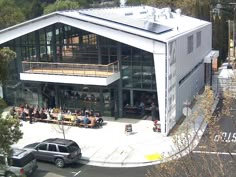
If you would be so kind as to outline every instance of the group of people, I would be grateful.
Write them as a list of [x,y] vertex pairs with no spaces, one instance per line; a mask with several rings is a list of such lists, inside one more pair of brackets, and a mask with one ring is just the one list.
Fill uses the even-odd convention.
[[97,123],[102,123],[103,121],[102,117],[100,112],[94,113],[93,110],[88,110],[84,109],[80,111],[79,114],[80,115],[77,119],[76,122],[77,124],[81,124],[81,123],[85,125],[92,124],[90,125],[95,125]]
[[[159,112],[158,108],[154,102],[152,102],[151,104],[151,108],[150,106],[151,113],[152,121],[159,120]],[[139,105],[139,111],[142,117],[143,116],[145,115],[145,105],[143,101],[141,101]]]
[[[12,112],[13,115],[18,114],[20,119],[21,119],[24,121],[26,121],[26,117],[29,116],[29,120],[32,125],[33,119],[33,118],[48,119],[52,119],[55,109],[47,108],[39,108],[39,106],[30,106],[27,104],[23,105],[20,105],[19,109],[17,109],[14,107],[13,106]],[[93,110],[89,110],[85,108],[84,109],[78,110],[72,113],[70,110],[57,109],[57,119],[59,120],[63,120],[63,115],[68,114],[66,115],[71,115],[71,114],[75,115],[76,119],[75,121],[79,124],[80,123],[89,124],[97,122],[97,121],[102,122],[103,122],[103,120],[100,112],[94,113],[94,111]]]
[[24,121],[26,121],[26,117],[29,116],[30,121],[31,125],[33,121],[33,117],[36,118],[47,119],[50,114],[50,110],[48,109],[43,108],[39,108],[39,106],[30,106],[27,104],[23,105],[20,105],[19,109],[17,111],[15,107],[13,107],[13,115],[15,111],[16,112],[17,112],[19,116],[19,118],[23,120]]

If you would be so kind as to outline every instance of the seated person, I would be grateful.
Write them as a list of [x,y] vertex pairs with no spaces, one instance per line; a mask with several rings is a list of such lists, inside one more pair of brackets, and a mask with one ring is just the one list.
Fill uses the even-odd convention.
[[41,110],[40,113],[40,118],[43,119],[47,119],[47,115],[45,114],[44,110]]
[[38,110],[37,109],[34,115],[35,118],[41,118],[40,114]]
[[92,123],[91,122],[88,116],[86,115],[83,119],[83,123],[86,124]]
[[94,117],[89,117],[90,122],[90,126],[93,127],[96,125],[96,118]]
[[82,120],[79,118],[76,119],[76,124],[78,124],[82,123]]
[[47,117],[48,120],[51,120],[52,118],[49,111],[46,111],[45,113]]
[[57,116],[57,120],[59,121],[63,120],[63,116],[62,111],[60,111]]
[[88,115],[84,116],[81,118],[77,118],[76,120],[76,124],[81,124],[79,123],[85,124],[89,124],[91,122],[88,116],[86,116]]
[[16,110],[14,106],[10,111],[10,115],[13,116],[17,115],[16,114]]
[[67,110],[66,114],[72,115],[70,114],[72,114],[70,110]]

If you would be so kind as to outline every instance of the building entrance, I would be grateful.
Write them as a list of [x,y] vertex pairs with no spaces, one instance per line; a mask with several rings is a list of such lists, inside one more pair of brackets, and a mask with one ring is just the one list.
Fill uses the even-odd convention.
[[152,108],[153,104],[155,105],[156,109],[157,118],[158,116],[158,105],[157,96],[156,92],[150,91],[132,90],[126,90],[123,92],[124,104],[124,116],[126,117],[130,117],[142,119],[151,119],[152,112]]

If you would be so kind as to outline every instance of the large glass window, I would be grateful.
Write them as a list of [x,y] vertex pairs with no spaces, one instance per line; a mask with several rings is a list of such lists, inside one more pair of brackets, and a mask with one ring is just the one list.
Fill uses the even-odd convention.
[[122,73],[123,87],[126,88],[148,89],[152,89],[150,90],[156,89],[155,82],[155,71],[154,66],[153,55],[150,53],[141,50],[136,48],[131,47],[126,45],[122,45]]

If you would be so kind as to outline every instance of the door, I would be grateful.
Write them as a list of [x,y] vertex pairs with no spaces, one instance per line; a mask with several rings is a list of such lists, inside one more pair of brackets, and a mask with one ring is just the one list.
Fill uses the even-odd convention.
[[46,161],[48,161],[48,149],[47,151],[48,147],[47,148],[48,144],[46,143],[41,143],[43,144],[39,144],[36,148],[36,151],[34,152],[36,159]]

